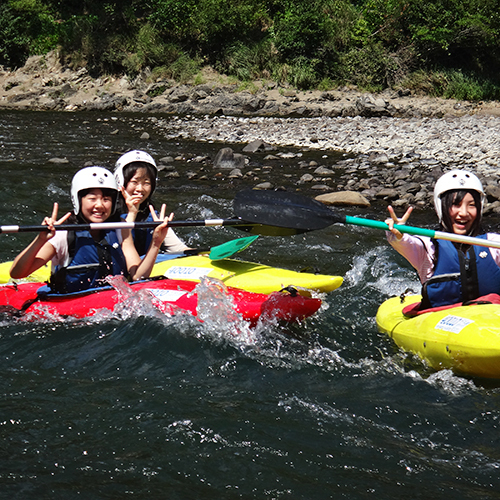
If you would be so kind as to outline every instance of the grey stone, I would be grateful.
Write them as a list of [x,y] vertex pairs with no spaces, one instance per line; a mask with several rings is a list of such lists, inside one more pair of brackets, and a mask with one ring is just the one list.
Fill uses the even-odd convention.
[[245,164],[245,157],[240,154],[234,153],[231,148],[222,148],[217,154],[214,160],[214,168],[230,169],[239,168],[243,168]]

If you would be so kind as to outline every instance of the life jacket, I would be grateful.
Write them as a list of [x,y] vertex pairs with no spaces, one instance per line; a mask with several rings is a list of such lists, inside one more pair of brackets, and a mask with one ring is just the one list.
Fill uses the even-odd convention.
[[[153,237],[154,229],[156,228],[153,227],[149,228],[133,229],[132,232],[132,236],[136,250],[141,257],[146,254],[151,244]],[[142,221],[146,222],[153,222],[154,220],[151,214],[149,213],[148,217]],[[165,251],[167,250],[163,242],[160,247],[160,251]],[[121,218],[125,221],[127,214],[122,214]],[[159,214],[156,212],[157,216]]]
[[[459,302],[467,302],[491,293],[500,293],[500,268],[494,260],[488,247],[476,246],[470,246],[466,253],[456,248],[452,242],[445,240],[438,241],[434,240],[437,258],[434,274],[422,287],[422,308],[438,307]],[[487,235],[481,235],[480,238],[487,239]]]
[[57,267],[51,276],[49,284],[51,291],[57,293],[68,293],[103,286],[102,280],[107,276],[120,274],[127,275],[127,266],[116,231],[108,230],[100,242],[96,242],[88,231],[68,231],[68,248],[70,259],[69,265],[62,267]]
[[[132,236],[136,250],[140,256],[145,255],[150,246],[153,237],[154,227],[150,228],[132,229]],[[147,218],[142,221],[146,222],[150,222],[155,221],[150,213]],[[124,221],[127,215],[127,214],[122,214],[121,217]]]

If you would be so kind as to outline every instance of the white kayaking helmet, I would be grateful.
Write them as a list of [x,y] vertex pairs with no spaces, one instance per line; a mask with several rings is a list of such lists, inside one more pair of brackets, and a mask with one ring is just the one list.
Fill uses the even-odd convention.
[[123,171],[126,166],[131,163],[138,162],[146,163],[152,166],[154,170],[156,179],[158,175],[158,169],[155,161],[149,153],[139,150],[134,150],[126,153],[121,156],[117,161],[115,165],[114,175],[119,189],[124,185],[124,175]]
[[103,167],[97,166],[91,166],[79,170],[73,177],[71,185],[71,198],[75,214],[78,215],[80,211],[80,202],[79,193],[84,190],[96,188],[103,189],[110,189],[116,192],[116,196],[114,196],[112,211],[112,215],[114,213],[116,206],[116,201],[119,190],[114,176],[110,171]]
[[477,176],[470,172],[456,169],[446,173],[439,178],[434,187],[434,206],[440,222],[442,222],[443,213],[442,208],[442,195],[449,191],[460,190],[470,190],[477,191],[480,195],[481,202],[480,215],[483,212],[486,196],[481,182]]

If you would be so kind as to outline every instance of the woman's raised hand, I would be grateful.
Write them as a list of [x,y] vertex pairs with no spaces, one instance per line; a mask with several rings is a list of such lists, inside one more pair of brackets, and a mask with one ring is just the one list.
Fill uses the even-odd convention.
[[133,220],[126,220],[129,222],[134,222],[136,217],[139,210],[140,204],[143,196],[139,194],[135,195],[131,195],[127,192],[123,186],[120,189],[122,194],[128,210],[128,215],[132,215]]
[[174,215],[172,212],[167,218],[165,215],[166,210],[166,206],[164,203],[161,208],[159,216],[156,213],[153,207],[150,204],[150,212],[152,216],[154,221],[162,221],[164,222],[156,227],[153,233],[153,239],[152,244],[154,245],[161,246],[167,234],[168,230],[168,223],[173,220]]
[[390,217],[385,220],[385,222],[389,227],[389,231],[393,233],[397,238],[398,240],[402,239],[403,235],[398,229],[394,228],[394,224],[402,225],[406,224],[406,223],[410,216],[413,210],[413,207],[409,207],[405,213],[401,218],[398,218],[392,206],[388,205],[388,209]]
[[46,225],[49,227],[49,231],[42,231],[40,234],[43,239],[44,237],[46,241],[54,237],[56,233],[56,230],[54,226],[62,224],[71,216],[71,212],[66,213],[65,215],[58,220],[57,218],[58,214],[58,204],[56,201],[53,206],[53,211],[51,217],[45,217],[41,225]]

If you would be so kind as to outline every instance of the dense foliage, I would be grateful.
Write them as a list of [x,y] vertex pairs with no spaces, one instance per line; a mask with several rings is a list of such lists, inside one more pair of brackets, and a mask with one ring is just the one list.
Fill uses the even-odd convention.
[[500,10],[496,0],[340,0],[116,0],[5,0],[0,7],[0,64],[11,67],[21,66],[29,55],[42,54],[57,47],[68,63],[77,66],[84,63],[93,73],[126,73],[132,76],[144,71],[152,71],[153,75],[187,81],[194,78],[204,65],[210,65],[220,72],[235,76],[238,80],[271,79],[301,88],[331,88],[336,85],[353,85],[372,90],[388,88],[415,88],[437,95],[453,96],[464,99],[499,98],[500,50]]

